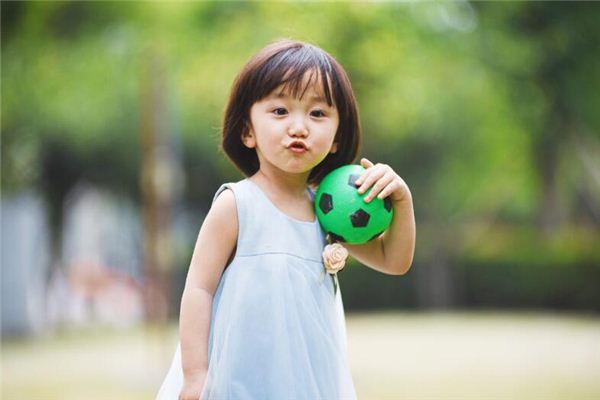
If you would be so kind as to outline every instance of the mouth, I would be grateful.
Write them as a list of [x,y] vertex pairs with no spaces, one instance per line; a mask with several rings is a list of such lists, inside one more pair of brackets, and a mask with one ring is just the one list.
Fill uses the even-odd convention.
[[307,146],[304,142],[300,141],[294,141],[287,145],[287,148],[293,152],[298,153],[302,153],[308,150]]

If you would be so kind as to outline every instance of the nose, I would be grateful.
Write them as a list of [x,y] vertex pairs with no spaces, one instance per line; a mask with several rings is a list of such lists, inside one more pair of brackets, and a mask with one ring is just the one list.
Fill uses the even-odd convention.
[[297,137],[306,137],[308,134],[308,129],[302,117],[297,117],[292,121],[290,127],[289,125],[288,133],[290,136]]

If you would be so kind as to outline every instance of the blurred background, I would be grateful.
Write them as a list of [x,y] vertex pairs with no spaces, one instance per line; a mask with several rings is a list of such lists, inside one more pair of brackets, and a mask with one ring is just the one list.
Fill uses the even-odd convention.
[[146,399],[154,396],[168,368],[176,345],[179,302],[196,236],[218,185],[243,178],[217,149],[224,106],[235,74],[256,51],[275,39],[285,37],[309,41],[331,53],[348,71],[360,108],[364,137],[361,156],[392,166],[412,188],[417,224],[417,248],[413,267],[406,276],[385,276],[353,261],[340,275],[347,319],[349,359],[360,399],[583,399],[600,397],[600,7],[592,2],[399,2],[356,3],[332,2],[1,2],[1,264],[2,399]]

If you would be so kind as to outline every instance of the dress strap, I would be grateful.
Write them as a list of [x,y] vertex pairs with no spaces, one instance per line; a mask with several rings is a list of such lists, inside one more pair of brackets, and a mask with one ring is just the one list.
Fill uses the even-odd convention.
[[233,191],[235,195],[235,191],[236,192],[233,188],[233,186],[236,184],[231,182],[229,183],[225,183],[220,186],[216,192],[213,198],[212,203],[214,203],[217,198],[221,193],[227,189],[229,189]]

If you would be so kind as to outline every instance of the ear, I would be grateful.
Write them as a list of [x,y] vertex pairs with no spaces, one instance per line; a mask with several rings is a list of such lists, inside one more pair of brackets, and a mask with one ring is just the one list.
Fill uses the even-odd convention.
[[252,128],[252,127],[247,124],[246,125],[246,126],[243,132],[242,131],[241,139],[244,145],[249,148],[255,148],[256,146],[256,137]]

